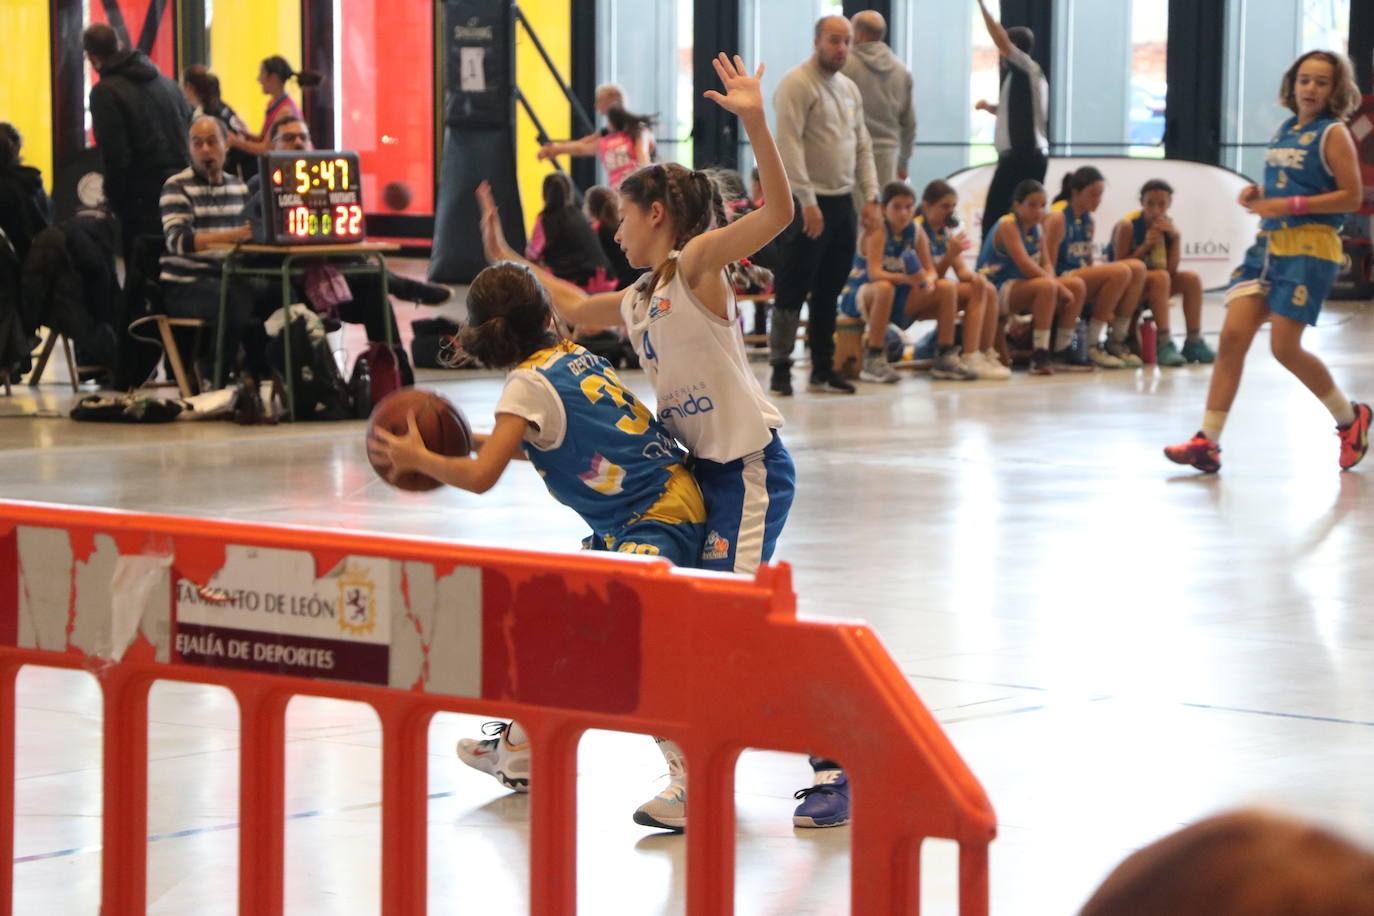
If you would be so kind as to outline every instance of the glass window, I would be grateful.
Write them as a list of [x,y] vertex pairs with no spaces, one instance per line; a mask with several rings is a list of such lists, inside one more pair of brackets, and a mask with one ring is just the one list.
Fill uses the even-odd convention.
[[[655,3],[644,3],[639,0],[598,0],[597,21],[607,26],[599,30],[597,54],[597,83],[614,82],[627,92],[627,107],[634,112],[654,115],[658,159],[692,165],[691,135],[694,94],[692,87],[693,0],[665,0]],[[598,183],[606,183],[606,176],[598,162]]]
[[1168,0],[1133,0],[1131,27],[1131,67],[1129,89],[1127,130],[1130,156],[1162,158],[1167,90]]
[[1235,115],[1224,120],[1222,149],[1223,163],[1256,181],[1262,178],[1264,151],[1277,125],[1292,114],[1277,101],[1280,80],[1292,60],[1305,51],[1323,48],[1347,53],[1350,0],[1229,0],[1226,21],[1226,47],[1231,50],[1225,69],[1225,110]]
[[[998,102],[1001,83],[1001,57],[987,30],[983,15],[977,5],[972,5],[967,14],[971,16],[970,34],[972,47],[968,98],[974,102],[983,101],[995,106]],[[996,117],[987,111],[978,111],[966,120],[967,128],[965,139],[969,145],[964,165],[970,166],[996,161],[998,157],[994,144]],[[992,0],[986,6],[994,16],[1000,18],[1000,1]]]

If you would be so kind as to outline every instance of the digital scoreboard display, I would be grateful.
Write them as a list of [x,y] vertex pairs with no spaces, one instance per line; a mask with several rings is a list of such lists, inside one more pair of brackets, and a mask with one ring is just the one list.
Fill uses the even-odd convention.
[[278,244],[319,244],[363,241],[365,233],[359,160],[356,152],[316,151],[273,151],[262,157],[260,172],[262,184],[265,229],[268,242]]

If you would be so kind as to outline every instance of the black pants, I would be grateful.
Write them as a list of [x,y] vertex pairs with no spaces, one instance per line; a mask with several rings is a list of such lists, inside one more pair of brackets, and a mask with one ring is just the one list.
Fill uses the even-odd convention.
[[1010,210],[1014,190],[1022,180],[1034,179],[1043,183],[1046,175],[1048,162],[1045,154],[1039,150],[1021,151],[1011,150],[1000,155],[994,175],[988,191],[982,221],[984,236],[998,220]]
[[[256,378],[270,377],[270,368],[266,358],[266,333],[262,322],[280,303],[280,294],[271,282],[257,278],[239,278],[228,287],[225,319],[226,365],[233,367],[233,357],[239,346],[243,347],[245,368]],[[169,316],[203,319],[211,325],[201,336],[201,357],[214,360],[214,325],[219,313],[220,281],[219,276],[209,276],[186,283],[163,282],[165,311]]]
[[775,365],[788,363],[803,302],[810,296],[808,335],[813,377],[823,376],[832,371],[837,300],[852,267],[857,243],[857,219],[851,194],[816,197],[824,220],[824,231],[814,240],[799,230],[790,242],[786,267],[777,273],[772,332],[770,336],[770,361]]

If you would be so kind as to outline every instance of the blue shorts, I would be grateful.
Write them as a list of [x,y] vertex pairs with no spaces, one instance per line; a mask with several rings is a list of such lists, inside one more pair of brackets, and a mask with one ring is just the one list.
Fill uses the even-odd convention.
[[[894,285],[894,295],[892,311],[889,321],[906,330],[914,321],[914,317],[906,315],[905,304],[911,289],[908,284]],[[847,286],[838,300],[838,310],[841,315],[854,319],[864,320],[858,301],[858,292],[861,286]]]
[[692,568],[699,567],[703,540],[706,531],[704,524],[692,522],[669,523],[654,519],[638,519],[610,533],[594,534],[583,541],[584,548],[662,557],[676,566]]
[[[1339,273],[1340,261],[1330,259],[1340,257],[1341,245],[1335,231],[1323,226],[1283,229],[1261,234],[1257,242],[1248,249],[1243,263],[1232,274],[1232,284],[1226,294],[1226,301],[1253,295],[1262,295],[1271,312],[1308,325],[1316,325],[1321,308]],[[1305,252],[1319,252],[1319,256]]]
[[706,537],[699,564],[700,568],[752,575],[759,565],[772,557],[778,536],[785,524],[795,493],[795,469],[791,458],[775,430],[771,442],[763,450],[733,461],[722,463],[701,459],[689,459],[689,466],[701,490],[707,509]]

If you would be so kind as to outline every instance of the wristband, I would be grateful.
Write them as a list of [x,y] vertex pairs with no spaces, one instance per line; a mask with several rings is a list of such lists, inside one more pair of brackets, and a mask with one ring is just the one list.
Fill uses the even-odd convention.
[[1295,216],[1302,216],[1310,213],[1310,198],[1306,196],[1299,196],[1295,195],[1287,198],[1287,206],[1289,214]]

